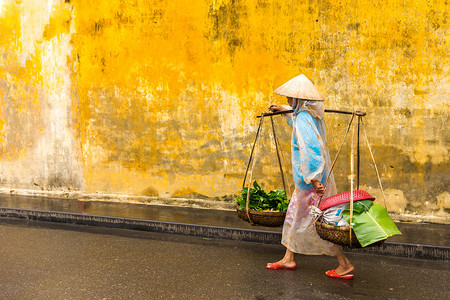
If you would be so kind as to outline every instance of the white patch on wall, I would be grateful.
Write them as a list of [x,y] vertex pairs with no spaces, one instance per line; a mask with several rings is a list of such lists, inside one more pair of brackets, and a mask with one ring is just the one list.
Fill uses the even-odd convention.
[[0,0],[0,17],[1,17],[3,12],[5,11],[5,7],[7,3],[8,2],[12,2],[12,0]]
[[46,24],[48,24],[53,7],[53,1],[23,1],[21,4],[21,14],[22,36],[22,52],[20,58],[21,63],[25,66],[25,61],[30,57],[30,53],[34,52],[34,48],[36,47],[36,42],[40,41],[43,35],[45,28]]
[[450,193],[447,191],[444,192],[437,196],[437,201],[439,210],[438,214],[441,215],[446,215],[445,210],[446,210],[450,209]]
[[[218,107],[218,113],[220,122],[221,130],[223,137],[233,136],[238,132],[242,125],[242,120],[240,110],[239,99],[236,94],[230,94],[225,91],[220,91],[216,97],[219,104]],[[219,90],[219,88],[216,89]]]
[[376,198],[376,202],[384,206],[386,205],[389,212],[400,213],[404,213],[408,202],[402,190],[394,189],[384,189],[385,200],[380,189],[378,188],[373,188],[369,186],[361,185],[359,189],[365,190],[371,194],[372,196]]
[[38,46],[41,54],[43,86],[40,94],[44,124],[43,129],[44,133],[41,138],[32,149],[28,149],[24,154],[11,161],[2,160],[0,164],[3,178],[8,182],[2,182],[12,187],[24,188],[59,189],[82,189],[84,185],[82,167],[76,156],[76,146],[72,126],[71,79],[71,71],[66,59],[72,55],[71,36],[74,31],[73,22],[69,34],[60,34],[47,41],[42,40],[45,25],[49,22],[50,16],[54,8],[51,1],[25,1],[21,3],[22,15],[22,24],[23,28],[22,41],[23,46],[20,61],[23,65],[35,49],[33,48]]

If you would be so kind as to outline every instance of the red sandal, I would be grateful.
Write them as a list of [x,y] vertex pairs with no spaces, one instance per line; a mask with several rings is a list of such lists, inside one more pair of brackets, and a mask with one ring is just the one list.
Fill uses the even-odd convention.
[[277,262],[275,263],[271,263],[265,267],[268,269],[280,269],[295,270],[296,268],[296,266],[292,267],[287,267]]
[[353,279],[354,277],[354,275],[352,274],[348,274],[340,275],[335,272],[335,269],[331,270],[330,270],[326,272],[325,271],[325,275],[329,277],[343,279]]

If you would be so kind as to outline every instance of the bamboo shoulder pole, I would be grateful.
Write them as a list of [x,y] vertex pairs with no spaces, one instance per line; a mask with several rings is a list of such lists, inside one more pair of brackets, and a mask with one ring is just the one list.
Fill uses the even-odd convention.
[[[333,113],[344,114],[362,116],[366,116],[366,112],[357,111],[351,112],[353,111],[334,110],[329,109],[325,109],[325,112],[329,113]],[[262,114],[265,116],[271,116],[283,114],[292,113],[295,111],[293,110],[282,110],[284,111],[280,111],[272,113],[266,113]],[[262,116],[260,115],[256,117],[259,118]]]

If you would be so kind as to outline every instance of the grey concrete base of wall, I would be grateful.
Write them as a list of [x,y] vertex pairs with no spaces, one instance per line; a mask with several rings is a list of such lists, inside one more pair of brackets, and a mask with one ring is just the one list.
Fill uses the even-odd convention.
[[[25,219],[30,220],[74,224],[125,229],[185,235],[199,237],[264,243],[273,244],[280,244],[281,238],[281,232],[279,232],[222,227],[180,223],[115,217],[91,215],[72,213],[20,209],[6,208],[0,208],[0,218],[6,218]],[[448,261],[450,256],[450,247],[402,243],[386,242],[378,247],[372,247],[360,249],[353,249],[343,248],[347,252],[362,253],[384,255],[417,259],[425,259],[443,261]]]
[[[219,200],[212,198],[201,199],[191,198],[167,198],[147,196],[127,195],[96,193],[87,193],[80,191],[58,191],[40,190],[22,189],[0,188],[0,194],[9,195],[37,197],[43,197],[57,199],[75,199],[86,202],[93,201],[102,201],[106,203],[128,203],[152,205],[166,205],[178,207],[183,207],[202,208],[224,210],[235,211],[235,201],[223,200]],[[392,219],[397,222],[412,222],[419,223],[450,224],[450,219],[448,214],[443,211],[443,215],[417,215],[402,213],[402,214],[390,212],[389,214]]]

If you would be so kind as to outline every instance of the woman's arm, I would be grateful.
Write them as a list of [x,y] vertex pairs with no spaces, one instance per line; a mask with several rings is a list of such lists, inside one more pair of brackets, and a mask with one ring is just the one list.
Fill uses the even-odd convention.
[[[273,112],[284,111],[289,110],[293,110],[291,109],[293,108],[288,105],[281,105],[273,104],[269,106],[269,110]],[[287,114],[283,114],[284,119],[285,119],[289,126],[292,127],[293,125],[292,113],[285,113]]]
[[324,192],[324,188],[320,184],[323,178],[323,174],[325,165],[325,146],[324,141],[317,128],[314,120],[308,112],[300,112],[296,118],[294,131],[300,159],[297,167],[301,170],[302,176],[305,183],[312,184],[318,193],[318,194]]

